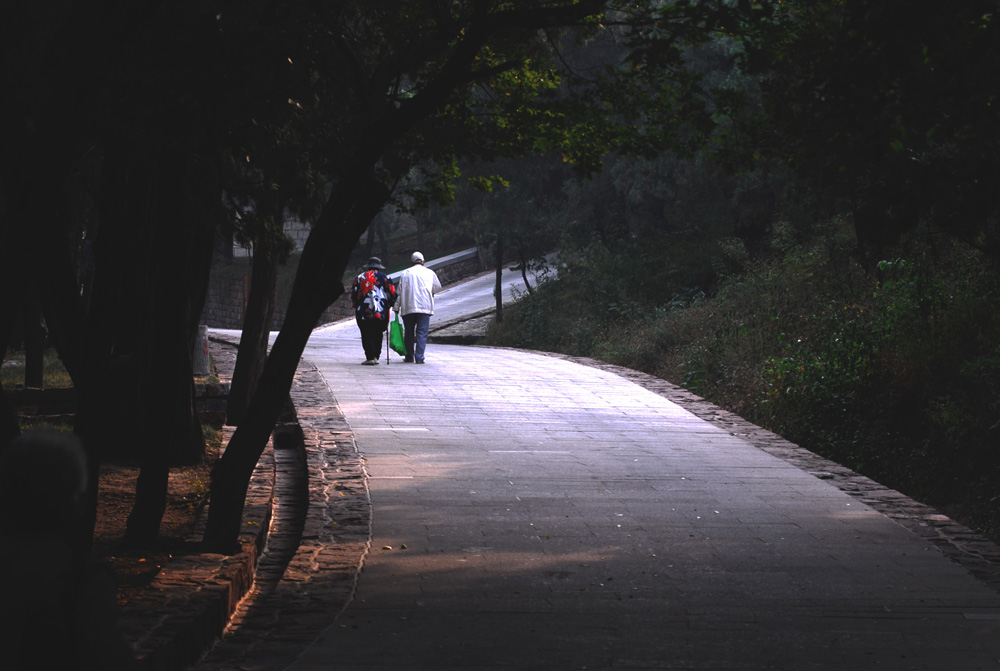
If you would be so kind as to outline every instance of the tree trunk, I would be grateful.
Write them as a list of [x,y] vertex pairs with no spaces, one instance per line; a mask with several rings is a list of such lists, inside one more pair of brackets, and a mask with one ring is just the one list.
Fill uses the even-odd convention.
[[522,278],[529,295],[534,293],[534,290],[531,285],[528,278],[527,273],[527,266],[522,263],[521,270]]
[[389,192],[371,176],[372,160],[362,160],[357,169],[346,171],[309,236],[302,253],[285,319],[264,365],[260,380],[240,423],[212,473],[209,513],[203,543],[205,551],[230,553],[238,550],[238,540],[249,481],[288,396],[297,367],[310,335],[326,307],[344,293],[342,278],[355,246],[377,212],[388,202]]
[[495,243],[495,260],[496,266],[494,295],[496,303],[496,319],[497,323],[502,323],[503,319],[502,273],[503,269],[503,236],[498,234]]
[[287,399],[299,360],[314,326],[318,321],[325,307],[316,295],[306,296],[290,304],[283,325],[265,362],[259,382],[241,421],[229,442],[222,457],[213,468],[211,480],[209,513],[204,538],[204,549],[210,552],[231,553],[239,550],[238,540],[247,490],[254,469],[267,443],[270,434]]
[[367,260],[373,256],[376,235],[375,231],[376,227],[376,223],[374,220],[369,226],[365,246],[365,259]]
[[165,513],[169,479],[169,465],[165,458],[165,451],[155,440],[145,446],[135,487],[135,501],[126,523],[126,528],[123,541],[126,546],[132,549],[148,548],[158,537],[160,524]]
[[[12,439],[13,441],[20,433],[19,423],[15,408],[9,404],[6,397],[3,393],[3,386],[0,382],[0,455]],[[0,328],[0,362],[5,360],[9,336],[12,329],[12,320],[2,320]],[[0,297],[0,314],[10,314],[10,312],[4,311],[2,297]]]
[[140,417],[145,430],[140,448],[140,474],[137,481],[135,503],[126,527],[126,542],[140,548],[156,540],[165,507],[170,465],[197,463],[204,456],[204,442],[195,403],[191,347],[201,305],[196,305],[196,297],[203,296],[201,283],[208,280],[203,264],[202,247],[210,249],[212,218],[205,215],[192,191],[200,175],[192,174],[192,166],[179,153],[162,156],[147,172],[141,169],[139,177],[129,188],[151,196],[151,201],[143,211],[151,214],[139,229],[146,232],[136,253],[146,259],[139,280],[150,288],[141,303],[136,328],[144,336],[136,340],[136,362]]
[[22,316],[25,362],[24,386],[30,388],[39,388],[43,387],[44,369],[44,348],[45,334],[41,319],[41,313],[38,301],[37,293],[33,288],[23,302]]
[[535,293],[529,281],[527,273],[528,265],[528,259],[524,249],[523,243],[518,245],[519,257],[519,262],[523,281],[529,295]]
[[16,409],[7,401],[6,397],[3,393],[3,387],[0,383],[0,455],[8,444],[20,434],[20,428]]
[[157,539],[166,504],[170,466],[176,463],[192,464],[202,455],[204,442],[194,403],[194,393],[188,333],[182,320],[178,319],[172,329],[161,325],[149,346],[139,352],[139,382],[142,425],[150,429],[142,434],[139,446],[140,470],[136,485],[134,506],[127,521],[125,541],[133,547],[146,547]]
[[235,426],[239,424],[254,393],[265,363],[269,336],[272,323],[276,293],[278,258],[277,252],[270,243],[267,235],[254,246],[251,270],[250,288],[245,317],[227,405],[227,424]]
[[[48,243],[45,268],[33,278],[38,287],[38,294],[50,337],[73,382],[77,397],[77,408],[73,430],[81,438],[88,462],[88,490],[83,515],[78,530],[77,546],[81,552],[88,552],[91,546],[94,525],[96,518],[100,468],[106,443],[105,437],[120,428],[100,412],[108,406],[98,386],[105,380],[106,358],[102,354],[103,341],[93,338],[84,316],[82,301],[67,237],[54,233]],[[49,230],[53,233],[59,232],[54,224]]]

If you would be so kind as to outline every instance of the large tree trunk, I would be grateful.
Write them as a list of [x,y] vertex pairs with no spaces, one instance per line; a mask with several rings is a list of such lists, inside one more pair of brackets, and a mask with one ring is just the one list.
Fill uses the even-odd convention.
[[267,357],[267,348],[273,317],[278,269],[278,254],[267,235],[254,246],[251,270],[250,289],[237,358],[234,369],[227,406],[227,424],[235,426],[241,422],[248,404],[255,391]]
[[288,395],[297,365],[313,328],[319,319],[325,306],[315,290],[311,296],[303,296],[290,304],[284,323],[267,358],[255,392],[241,421],[212,472],[209,511],[204,540],[204,550],[211,552],[231,553],[239,550],[238,541],[247,489],[255,466],[261,455]]
[[388,202],[390,192],[370,175],[374,160],[358,163],[358,169],[345,171],[345,178],[339,183],[308,238],[302,253],[285,319],[267,358],[256,390],[239,425],[212,473],[209,513],[204,538],[204,550],[211,552],[231,553],[238,550],[238,539],[249,481],[287,398],[297,367],[310,335],[326,307],[344,293],[342,278],[355,246],[377,212]]
[[141,425],[148,428],[139,447],[141,471],[137,481],[135,504],[127,523],[126,540],[130,545],[142,547],[156,540],[165,507],[170,465],[198,463],[204,456],[204,442],[195,402],[191,346],[201,304],[194,305],[193,298],[202,294],[200,283],[207,281],[207,271],[202,267],[203,249],[211,246],[211,218],[206,216],[191,190],[191,183],[199,177],[190,172],[192,166],[179,154],[161,158],[147,179],[141,179],[133,186],[152,195],[152,214],[141,249],[145,255],[144,279],[151,291],[143,300],[137,326],[145,336],[136,342]]
[[192,463],[202,456],[204,442],[195,406],[188,332],[184,329],[182,320],[178,319],[178,324],[172,328],[160,327],[150,342],[152,351],[141,351],[139,358],[141,365],[140,384],[142,425],[151,429],[142,434],[139,447],[140,471],[136,484],[135,503],[127,522],[125,541],[133,547],[145,547],[156,540],[165,509],[170,466],[175,463]]
[[172,465],[197,463],[204,455],[204,441],[195,403],[190,332],[182,313],[186,307],[186,297],[168,272],[160,273],[162,284],[173,285],[158,287],[159,298],[150,306],[158,309],[147,323],[154,324],[149,338],[143,340],[137,354],[141,425],[149,429],[142,433],[138,449],[140,457],[140,472],[136,485],[135,503],[127,523],[126,542],[135,547],[144,547],[156,540],[165,509],[169,471]]

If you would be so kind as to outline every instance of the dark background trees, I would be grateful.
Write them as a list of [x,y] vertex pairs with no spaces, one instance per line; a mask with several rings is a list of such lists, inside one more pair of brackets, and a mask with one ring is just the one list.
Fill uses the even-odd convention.
[[[194,411],[190,356],[191,333],[200,314],[211,255],[202,242],[210,239],[220,194],[209,159],[214,116],[205,109],[215,87],[213,15],[153,5],[137,8],[117,7],[117,3],[67,3],[57,8],[37,5],[15,9],[5,28],[3,127],[2,293],[5,324],[14,313],[9,306],[35,291],[50,335],[81,399],[76,427],[88,451],[93,484],[102,456],[123,450],[145,464],[128,535],[139,543],[155,537],[167,465],[200,458],[201,438]],[[135,421],[163,427],[138,444],[117,445],[116,404],[122,399],[135,399]]]
[[818,189],[847,201],[843,208],[852,212],[859,242],[868,258],[874,261],[903,234],[925,224],[962,239],[996,257],[998,250],[997,216],[1000,196],[994,187],[1000,167],[997,139],[999,81],[993,74],[1000,65],[1000,28],[995,0],[979,0],[946,8],[934,2],[784,2],[773,23],[746,38],[746,72],[760,77],[763,103],[770,122],[768,134],[761,138],[761,148],[786,161]]

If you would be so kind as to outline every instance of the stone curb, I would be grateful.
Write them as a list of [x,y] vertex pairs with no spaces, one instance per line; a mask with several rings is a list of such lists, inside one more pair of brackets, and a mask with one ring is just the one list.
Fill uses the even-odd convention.
[[[269,444],[253,474],[244,511],[242,532],[239,538],[241,550],[233,555],[203,554],[194,549],[195,554],[173,557],[143,593],[130,601],[123,610],[121,621],[123,635],[133,646],[140,669],[154,671],[172,671],[185,668],[196,662],[223,632],[240,602],[252,586],[258,558],[266,540],[273,506],[274,464],[273,447]],[[217,343],[211,349],[223,377],[231,376],[235,354]],[[192,538],[192,543],[199,542],[207,507]],[[233,428],[225,427],[222,444],[227,444]]]
[[[301,473],[307,496],[303,507],[301,532],[295,539],[283,570],[274,582],[260,579],[249,597],[234,615],[231,629],[202,659],[197,671],[231,671],[235,669],[279,669],[291,664],[307,645],[337,618],[354,596],[358,574],[370,549],[371,529],[371,506],[363,462],[358,452],[351,429],[334,401],[331,406],[329,388],[319,371],[304,359],[299,366],[291,392],[302,440],[306,472]],[[278,534],[271,533],[268,546],[282,543]],[[282,515],[280,501],[276,515]]]
[[[275,433],[295,434],[292,447],[269,444],[254,474],[245,511],[241,553],[232,556],[196,555],[173,558],[141,596],[131,601],[123,618],[127,640],[133,642],[142,670],[177,671],[196,665],[200,671],[246,668],[282,668],[291,663],[304,647],[337,618],[353,597],[359,572],[371,545],[371,506],[364,467],[350,428],[335,402],[331,405],[329,388],[319,371],[307,361],[300,362],[290,394],[296,417],[277,426]],[[222,377],[231,377],[236,342],[213,335],[210,346]],[[283,492],[283,486],[306,490],[302,502]],[[282,517],[294,518],[283,526]]]

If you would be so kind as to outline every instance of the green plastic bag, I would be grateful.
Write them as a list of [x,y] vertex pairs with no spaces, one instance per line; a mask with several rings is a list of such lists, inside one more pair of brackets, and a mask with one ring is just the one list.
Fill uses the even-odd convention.
[[389,346],[393,351],[402,356],[406,355],[404,339],[403,326],[401,322],[399,313],[395,311],[395,318],[390,322],[389,329]]

